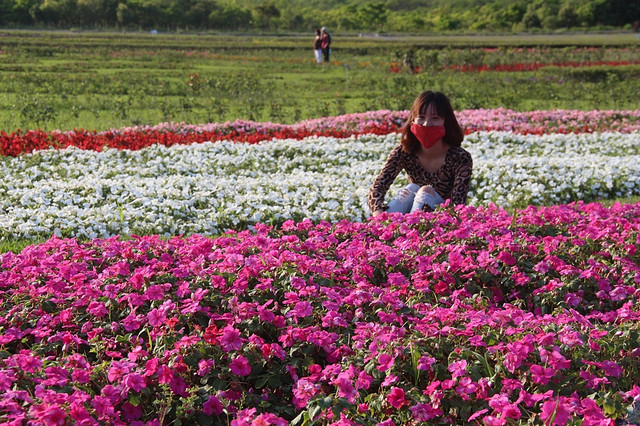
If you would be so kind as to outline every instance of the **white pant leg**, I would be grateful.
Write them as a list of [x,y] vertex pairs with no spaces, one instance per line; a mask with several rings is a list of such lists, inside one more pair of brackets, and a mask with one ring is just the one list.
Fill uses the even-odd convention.
[[321,63],[322,61],[322,50],[320,49],[314,49],[315,58],[317,63]]
[[401,189],[397,195],[388,203],[388,208],[387,212],[392,213],[392,212],[409,213],[412,205],[414,201],[415,195],[418,190],[420,186],[412,183]]
[[429,205],[433,210],[438,205],[443,203],[444,199],[431,186],[422,186],[417,192],[414,199],[411,207],[410,212],[421,210],[425,204]]

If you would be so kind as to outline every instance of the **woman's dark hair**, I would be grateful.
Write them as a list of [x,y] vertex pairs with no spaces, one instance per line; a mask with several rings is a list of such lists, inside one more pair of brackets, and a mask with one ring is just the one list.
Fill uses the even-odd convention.
[[460,147],[464,138],[464,134],[455,116],[453,109],[447,96],[441,92],[425,91],[420,94],[414,102],[409,114],[407,121],[402,130],[400,143],[404,151],[408,153],[416,153],[420,147],[420,143],[411,130],[411,125],[416,117],[425,112],[428,106],[432,103],[437,113],[444,119],[445,135],[442,140],[451,147]]

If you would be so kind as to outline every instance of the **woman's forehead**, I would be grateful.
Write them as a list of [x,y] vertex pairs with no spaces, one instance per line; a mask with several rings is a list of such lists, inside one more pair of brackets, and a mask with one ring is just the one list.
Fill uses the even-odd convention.
[[439,114],[436,107],[434,102],[431,102],[431,103],[423,105],[420,111],[421,116],[422,115],[439,115]]

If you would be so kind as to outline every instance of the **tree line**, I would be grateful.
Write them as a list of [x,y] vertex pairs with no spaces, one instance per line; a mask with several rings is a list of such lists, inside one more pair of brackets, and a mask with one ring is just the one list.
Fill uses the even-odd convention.
[[357,0],[338,1],[333,0],[139,0],[0,0],[0,27],[97,28],[180,30],[209,30],[232,31],[240,30],[277,31],[308,31],[323,25],[335,31],[414,32],[479,31],[550,31],[562,29],[620,28],[637,30],[640,25],[640,2],[623,0],[387,0],[383,1]]

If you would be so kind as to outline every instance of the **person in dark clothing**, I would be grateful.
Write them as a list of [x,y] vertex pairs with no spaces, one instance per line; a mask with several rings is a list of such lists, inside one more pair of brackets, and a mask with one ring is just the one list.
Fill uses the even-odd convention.
[[321,30],[321,48],[325,63],[330,61],[331,45],[331,41],[332,43],[331,37],[326,28],[327,27],[322,27]]

